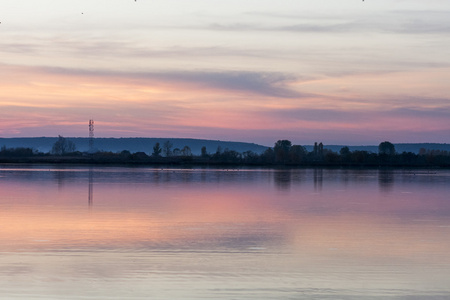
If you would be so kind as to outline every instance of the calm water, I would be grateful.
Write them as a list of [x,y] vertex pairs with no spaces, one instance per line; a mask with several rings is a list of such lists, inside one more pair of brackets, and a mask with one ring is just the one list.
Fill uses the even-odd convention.
[[177,169],[29,166],[0,165],[0,299],[450,299],[450,171],[370,170],[267,170]]

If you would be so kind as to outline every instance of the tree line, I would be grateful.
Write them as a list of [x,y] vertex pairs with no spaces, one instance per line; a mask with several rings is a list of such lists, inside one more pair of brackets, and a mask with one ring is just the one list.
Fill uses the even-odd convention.
[[308,151],[304,146],[294,145],[288,140],[278,140],[273,147],[269,147],[262,153],[247,151],[241,153],[234,150],[218,148],[212,153],[208,152],[206,147],[202,147],[200,155],[194,155],[188,145],[181,148],[174,148],[171,142],[167,141],[162,144],[156,143],[148,153],[140,152],[132,153],[127,150],[115,153],[104,151],[89,153],[76,151],[75,143],[61,136],[60,135],[49,153],[41,153],[29,148],[7,148],[3,146],[0,151],[0,161],[5,161],[5,158],[36,158],[30,161],[39,160],[49,162],[56,161],[75,162],[122,163],[175,164],[179,163],[188,164],[218,164],[276,166],[366,166],[370,167],[383,166],[412,167],[427,167],[431,166],[450,167],[450,153],[446,151],[429,149],[420,149],[419,153],[407,152],[398,153],[395,149],[395,145],[390,142],[386,141],[379,144],[377,153],[357,150],[351,152],[349,147],[342,147],[338,153],[328,149],[321,143],[315,143],[312,151]]

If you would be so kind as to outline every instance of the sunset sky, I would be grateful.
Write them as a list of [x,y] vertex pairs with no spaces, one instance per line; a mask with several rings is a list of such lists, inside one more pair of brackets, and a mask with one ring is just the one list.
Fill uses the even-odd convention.
[[88,137],[88,119],[95,119],[95,136],[100,137],[180,137],[252,142],[270,146],[278,139],[289,139],[295,144],[305,145],[320,141],[326,144],[366,145],[388,140],[395,143],[414,142],[431,142],[450,143],[450,0],[232,0],[227,1],[207,0],[59,0],[0,0],[0,137],[22,137],[49,136]]

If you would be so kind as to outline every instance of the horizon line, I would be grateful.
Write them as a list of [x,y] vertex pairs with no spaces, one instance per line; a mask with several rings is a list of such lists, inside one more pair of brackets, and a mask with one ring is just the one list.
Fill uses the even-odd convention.
[[[182,140],[198,140],[211,141],[222,142],[239,143],[254,144],[260,146],[269,147],[273,147],[260,144],[254,142],[226,140],[213,139],[203,138],[193,138],[185,137],[187,138],[171,137],[94,137],[94,139],[149,139]],[[401,145],[424,144],[437,144],[446,145],[450,144],[445,142],[401,142],[397,143],[388,141],[395,145]],[[378,146],[379,144],[326,144],[322,142],[324,146],[347,146],[351,147],[366,146]],[[58,138],[59,134],[58,136],[49,136],[27,137],[0,137],[0,139],[28,139],[51,138]],[[63,136],[64,138],[89,139],[89,137]],[[307,143],[301,146],[313,146],[315,142],[311,144]],[[382,141],[378,143],[386,142]],[[297,144],[292,143],[296,146]],[[317,142],[320,143],[320,141]]]

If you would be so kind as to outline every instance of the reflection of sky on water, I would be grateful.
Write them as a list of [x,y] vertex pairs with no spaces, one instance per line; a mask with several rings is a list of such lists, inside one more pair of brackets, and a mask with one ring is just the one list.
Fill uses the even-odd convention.
[[[239,245],[242,241],[263,240],[278,240],[291,232],[282,227],[296,227],[296,223],[311,219],[301,226],[308,228],[314,219],[329,225],[328,220],[339,220],[340,227],[344,216],[350,220],[364,216],[368,221],[361,224],[387,217],[409,222],[413,216],[432,216],[436,218],[450,214],[450,204],[447,200],[449,174],[444,171],[438,173],[366,170],[362,171],[346,170],[298,169],[288,170],[152,169],[144,168],[83,168],[49,169],[42,167],[33,169],[0,169],[3,176],[0,181],[3,196],[0,205],[8,207],[10,220],[14,225],[13,235],[19,236],[25,225],[15,224],[18,219],[23,224],[38,223],[49,230],[64,232],[70,230],[70,236],[79,236],[77,242],[89,240],[101,240],[103,231],[88,231],[91,225],[114,229],[114,237],[106,235],[110,239],[137,240],[142,246],[155,244],[153,237],[160,239],[173,237],[173,241],[193,237],[199,245],[202,238],[209,242],[212,235],[218,234],[222,239],[214,239],[219,244]],[[139,226],[146,238],[130,232]],[[87,205],[94,207],[88,214],[82,213]],[[271,229],[259,230],[266,223]],[[429,177],[437,177],[431,182]],[[114,223],[121,218],[120,223]]]
[[[260,291],[267,287],[267,299],[280,298],[284,291],[296,299],[336,295],[338,289],[342,299],[358,299],[367,288],[381,297],[404,290],[407,295],[438,292],[438,296],[449,295],[447,280],[450,276],[450,234],[449,171],[355,170],[296,169],[290,170],[256,170],[117,168],[34,167],[27,170],[2,166],[0,170],[0,252],[9,254],[0,258],[0,278],[7,281],[13,278],[20,281],[28,277],[62,278],[61,288],[71,290],[81,286],[66,284],[64,278],[82,282],[94,278],[106,278],[131,285],[137,294],[150,292],[141,286],[146,279],[160,284],[155,297],[170,299],[179,296],[169,283],[174,280],[183,288],[199,298],[220,294],[222,298],[246,298],[265,299]],[[121,290],[121,298],[135,294]],[[115,288],[103,281],[103,288]]]

